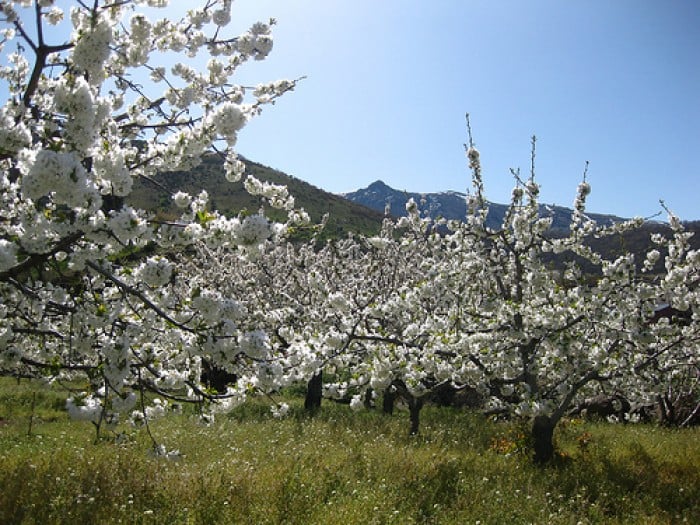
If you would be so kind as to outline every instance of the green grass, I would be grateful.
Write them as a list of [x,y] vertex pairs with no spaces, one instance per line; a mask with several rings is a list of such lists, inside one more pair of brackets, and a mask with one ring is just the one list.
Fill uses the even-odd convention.
[[531,464],[518,424],[490,422],[477,414],[425,407],[420,436],[408,437],[408,415],[400,411],[391,418],[375,412],[352,413],[347,406],[326,403],[314,419],[306,416],[294,398],[291,418],[272,420],[266,405],[251,403],[207,427],[185,416],[158,421],[152,431],[170,448],[180,449],[182,456],[177,462],[150,456],[151,443],[144,431],[133,430],[121,445],[108,440],[95,443],[92,424],[69,422],[62,410],[61,393],[27,382],[17,385],[6,380],[0,381],[0,523],[277,524],[342,524],[591,523],[700,523],[700,432],[696,429],[679,431],[647,426],[618,426],[570,421],[556,435],[561,457],[555,464],[544,469]]

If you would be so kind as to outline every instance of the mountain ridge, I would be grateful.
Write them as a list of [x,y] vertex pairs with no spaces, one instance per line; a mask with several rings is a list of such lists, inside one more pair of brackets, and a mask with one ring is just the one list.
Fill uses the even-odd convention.
[[[384,211],[388,209],[390,215],[397,217],[406,215],[405,204],[412,197],[424,214],[434,219],[441,218],[456,220],[464,220],[467,212],[466,198],[467,194],[452,190],[424,193],[396,190],[379,179],[366,187],[351,192],[340,194],[345,198],[378,211]],[[573,209],[564,206],[540,204],[540,215],[545,216],[551,216],[553,220],[552,229],[569,229]],[[497,228],[501,226],[506,212],[509,206],[504,204],[489,202],[489,213],[487,217],[487,226]],[[600,224],[605,225],[623,221],[627,219],[610,214],[591,213],[587,215]]]

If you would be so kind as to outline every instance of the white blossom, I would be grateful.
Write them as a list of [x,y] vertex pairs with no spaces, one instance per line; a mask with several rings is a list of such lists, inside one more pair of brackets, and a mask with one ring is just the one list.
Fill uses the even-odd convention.
[[272,233],[271,225],[267,218],[260,214],[256,214],[247,216],[242,219],[235,219],[232,225],[232,233],[237,243],[246,246],[256,246],[260,244],[270,237]]
[[172,197],[173,202],[175,203],[178,208],[188,208],[192,202],[192,196],[185,192],[181,191],[177,191]]
[[218,108],[213,118],[217,133],[224,138],[235,143],[236,135],[244,126],[246,122],[246,115],[239,105],[231,103],[226,103]]
[[170,281],[173,271],[173,264],[164,257],[150,257],[135,270],[135,275],[149,286],[155,288],[163,286]]
[[0,273],[8,270],[17,264],[17,254],[18,250],[16,244],[5,239],[0,239]]

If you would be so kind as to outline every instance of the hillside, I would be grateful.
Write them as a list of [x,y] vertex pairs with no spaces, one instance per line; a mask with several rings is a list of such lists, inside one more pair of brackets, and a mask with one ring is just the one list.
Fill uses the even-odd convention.
[[[262,202],[260,198],[249,194],[243,187],[242,182],[232,183],[225,179],[222,161],[216,154],[204,156],[202,163],[191,171],[161,173],[156,178],[157,183],[170,190],[170,194],[159,187],[147,181],[137,181],[128,201],[131,205],[158,213],[161,218],[173,218],[179,214],[169,195],[179,190],[195,194],[203,189],[208,192],[211,206],[228,215],[234,215],[243,210],[254,211],[258,210]],[[314,221],[319,221],[326,212],[330,214],[324,237],[335,237],[344,236],[351,231],[372,235],[378,233],[384,214],[322,190],[299,179],[243,158],[246,164],[246,173],[253,175],[260,180],[276,184],[285,184],[295,198],[296,206],[305,209]],[[285,213],[273,209],[268,215],[278,220],[283,219]]]

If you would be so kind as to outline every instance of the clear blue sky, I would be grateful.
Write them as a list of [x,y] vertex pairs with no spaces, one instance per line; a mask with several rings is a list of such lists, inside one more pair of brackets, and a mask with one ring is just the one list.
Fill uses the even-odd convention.
[[[470,112],[476,145],[482,153],[487,198],[506,203],[514,183],[508,168],[530,169],[530,136],[538,136],[536,170],[544,202],[570,206],[586,162],[590,160],[589,177],[592,188],[588,211],[647,217],[660,210],[660,197],[684,220],[700,218],[700,0],[234,0],[232,35],[244,30],[255,21],[275,17],[275,48],[267,60],[246,65],[237,80],[242,84],[307,75],[307,79],[242,130],[237,150],[246,157],[286,172],[329,191],[339,193],[364,187],[379,178],[397,189],[422,192],[466,190],[470,182],[462,145],[466,140],[464,113]],[[170,12],[156,11],[176,17],[199,2],[171,0]],[[207,63],[201,56],[192,65]]]
[[296,90],[244,129],[237,149],[254,160],[282,170],[332,192],[352,191],[379,179],[396,188],[415,191],[465,190],[470,182],[462,147],[465,140],[464,112],[470,112],[475,139],[483,158],[487,196],[495,202],[507,202],[513,185],[509,167],[529,171],[530,135],[538,136],[536,169],[544,203],[571,204],[586,161],[590,161],[589,178],[593,188],[588,211],[647,216],[658,211],[660,197],[684,219],[700,219],[700,1],[688,0],[239,0],[233,4],[242,25],[255,18],[276,17],[275,48],[268,61],[245,68],[251,79],[309,76]]

